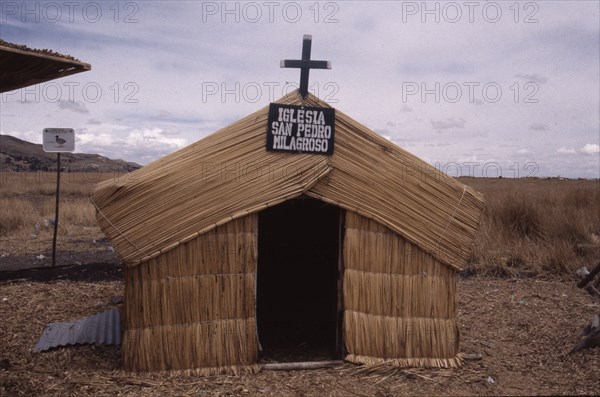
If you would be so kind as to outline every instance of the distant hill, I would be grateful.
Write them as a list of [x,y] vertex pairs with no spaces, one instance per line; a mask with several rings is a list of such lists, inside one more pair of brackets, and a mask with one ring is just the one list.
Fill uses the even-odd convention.
[[[44,152],[41,144],[36,144],[29,142],[7,135],[0,135],[0,168],[4,171],[43,171],[56,170],[56,154]],[[138,164],[121,160],[113,160],[106,157],[95,154],[73,153],[61,153],[61,167],[63,171],[72,172],[130,172],[142,167]]]

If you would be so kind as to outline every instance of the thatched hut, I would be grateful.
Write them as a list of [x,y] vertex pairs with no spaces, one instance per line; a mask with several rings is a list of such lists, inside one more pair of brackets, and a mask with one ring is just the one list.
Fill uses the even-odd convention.
[[[324,347],[328,354],[357,363],[377,363],[388,361],[400,366],[450,367],[459,366],[456,283],[457,271],[466,260],[483,206],[481,195],[388,141],[337,110],[335,118],[335,153],[330,156],[265,151],[268,106],[197,142],[120,178],[98,184],[93,195],[99,225],[112,241],[124,264],[125,279],[123,356],[126,370],[140,371],[189,369],[202,374],[234,372],[254,367],[261,349],[284,349],[292,358],[296,350]],[[295,91],[277,103],[330,107],[310,93],[305,100]]]

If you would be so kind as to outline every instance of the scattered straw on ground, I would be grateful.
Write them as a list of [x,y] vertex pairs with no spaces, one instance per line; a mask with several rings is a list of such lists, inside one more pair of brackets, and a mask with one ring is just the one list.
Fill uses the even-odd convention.
[[461,352],[483,354],[482,361],[468,361],[463,368],[448,370],[404,369],[382,372],[349,364],[331,369],[286,372],[264,371],[256,375],[196,377],[177,374],[130,374],[121,370],[121,357],[119,349],[113,346],[81,346],[59,349],[39,354],[30,353],[47,322],[73,320],[102,311],[109,306],[111,298],[123,293],[123,282],[85,282],[57,281],[40,283],[30,282],[0,283],[0,358],[10,361],[9,370],[0,370],[0,395],[148,395],[152,396],[185,395],[235,396],[241,395],[290,396],[458,395],[514,395],[597,394],[600,389],[600,349],[590,350],[568,356],[568,352],[577,341],[577,333],[600,308],[589,296],[570,282],[542,281],[531,279],[510,280],[479,278],[459,280],[459,320],[461,335]]

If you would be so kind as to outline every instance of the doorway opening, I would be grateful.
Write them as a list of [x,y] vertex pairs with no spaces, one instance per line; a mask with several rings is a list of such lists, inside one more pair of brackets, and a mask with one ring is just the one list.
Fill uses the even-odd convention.
[[341,342],[341,316],[338,302],[342,299],[338,296],[339,280],[341,227],[340,220],[341,210],[337,207],[312,198],[303,196],[264,210],[259,214],[258,229],[257,308],[257,323],[259,339],[262,349],[262,357],[280,362],[328,360],[339,357]]

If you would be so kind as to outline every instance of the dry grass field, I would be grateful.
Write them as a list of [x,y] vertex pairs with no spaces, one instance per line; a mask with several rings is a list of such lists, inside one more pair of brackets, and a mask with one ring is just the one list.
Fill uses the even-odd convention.
[[[463,178],[462,182],[475,188],[485,195],[486,207],[480,227],[473,245],[473,252],[465,271],[471,273],[507,276],[553,276],[572,277],[574,270],[584,265],[591,266],[598,257],[598,248],[592,248],[600,244],[600,180],[590,180]],[[50,221],[54,216],[55,172],[26,173],[0,172],[0,251],[6,255],[15,253],[14,249],[26,238],[31,242],[30,246],[39,246],[39,254],[48,255],[48,243],[52,236]],[[61,180],[61,200],[59,218],[59,240],[64,249],[73,250],[78,248],[65,246],[70,239],[80,244],[79,239],[73,237],[84,235],[89,239],[102,239],[102,235],[96,225],[94,208],[88,197],[95,183],[119,176],[112,173],[63,173]]]
[[[41,172],[37,173],[23,172],[1,172],[0,177],[0,183],[2,187],[0,191],[0,218],[2,222],[0,226],[0,236],[7,236],[37,234],[50,228],[44,228],[44,223],[54,217],[54,211],[56,187],[56,172]],[[61,178],[61,206],[59,216],[61,231],[66,232],[70,227],[95,226],[95,216],[93,207],[88,199],[95,183],[116,176],[110,173],[101,174],[93,173],[62,173]]]
[[[467,362],[462,368],[451,370],[404,369],[385,373],[369,373],[349,364],[337,369],[283,372],[261,372],[253,376],[217,376],[201,378],[174,374],[131,374],[122,371],[119,347],[112,346],[79,346],[35,354],[30,351],[48,322],[74,320],[97,313],[111,306],[111,298],[123,294],[123,283],[118,272],[107,272],[99,265],[110,262],[114,269],[119,264],[107,240],[96,225],[93,206],[88,198],[94,184],[116,175],[64,173],[62,177],[58,244],[60,265],[84,263],[71,269],[70,274],[37,272],[0,282],[0,359],[9,360],[9,369],[0,369],[0,396],[31,395],[194,395],[234,396],[241,395],[290,396],[485,395],[598,395],[600,390],[600,348],[567,355],[578,339],[577,333],[600,308],[586,293],[575,286],[573,271],[583,265],[592,266],[600,259],[600,182],[580,180],[496,179],[461,179],[486,195],[486,210],[473,246],[473,253],[459,281],[459,315],[462,352],[483,354],[483,360]],[[31,267],[48,267],[53,229],[49,222],[54,215],[55,173],[45,174],[23,173],[0,173],[0,276],[8,270]]]
[[[52,221],[55,215],[56,171],[44,172],[0,172],[0,270],[7,270],[30,267],[50,266],[53,230]],[[94,185],[99,182],[111,178],[116,178],[119,174],[109,173],[63,173],[61,177],[59,223],[57,245],[57,264],[93,263],[107,259],[109,244],[96,224],[95,211],[89,197]]]
[[515,275],[522,276],[532,275],[572,277],[575,270],[585,265],[589,267],[598,261],[600,248],[600,180],[518,179],[498,179],[464,178],[460,181],[473,187],[485,195],[486,207],[474,244],[472,256],[467,268],[468,271],[511,276]]

